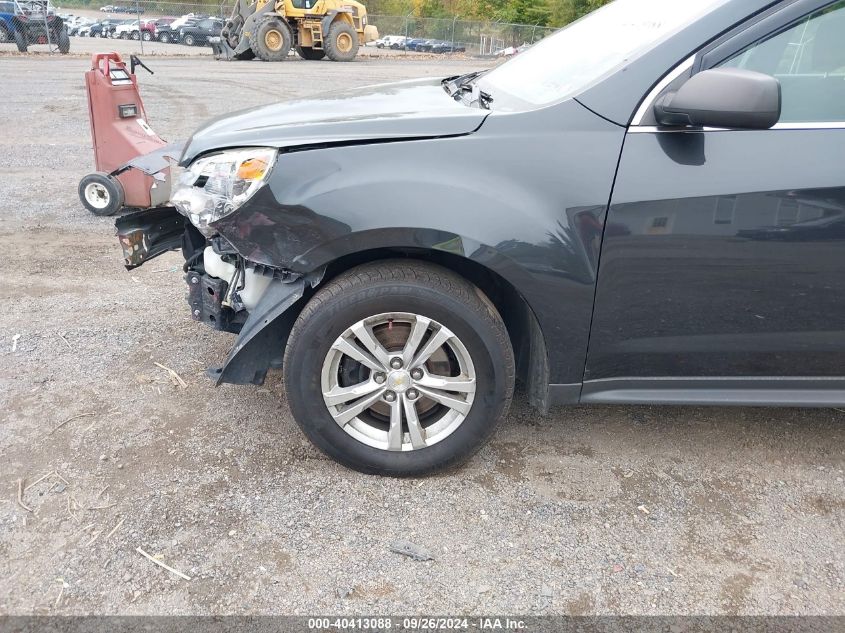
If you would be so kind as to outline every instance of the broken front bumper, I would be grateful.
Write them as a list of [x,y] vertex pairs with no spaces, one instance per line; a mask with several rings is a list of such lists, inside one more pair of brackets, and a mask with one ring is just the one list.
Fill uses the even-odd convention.
[[224,301],[228,288],[228,281],[210,275],[205,271],[203,253],[208,242],[174,207],[161,207],[124,215],[116,220],[117,235],[123,249],[125,267],[131,270],[164,253],[181,248],[186,260],[185,272],[192,318],[216,329],[240,334],[222,367],[210,369],[207,373],[216,383],[251,384],[262,384],[269,368],[280,367],[285,343],[298,311],[289,309],[304,296],[306,284],[302,277],[285,275],[284,279],[274,278],[252,310],[235,312]]
[[122,247],[125,267],[130,271],[151,259],[169,251],[181,248],[186,230],[186,220],[174,207],[159,207],[127,214],[117,219],[115,223],[118,238]]

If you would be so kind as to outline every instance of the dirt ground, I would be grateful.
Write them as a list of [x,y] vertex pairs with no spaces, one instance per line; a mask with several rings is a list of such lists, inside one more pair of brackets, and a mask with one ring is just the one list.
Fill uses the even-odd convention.
[[[0,64],[0,301],[0,614],[492,614],[845,614],[845,410],[610,407],[568,408],[540,418],[518,399],[496,438],[466,467],[449,475],[402,481],[358,475],[330,462],[307,443],[291,418],[277,374],[264,387],[212,386],[201,371],[221,361],[233,339],[190,320],[178,254],[162,257],[131,273],[124,270],[111,219],[91,216],[78,203],[76,183],[92,166],[83,77],[86,59],[1,54]],[[340,87],[472,70],[477,62],[377,60],[343,64],[305,62],[229,64],[196,58],[149,60],[157,74],[140,78],[151,125],[168,139],[186,138],[203,119],[243,107]],[[431,550],[434,561],[417,562],[388,550],[400,538]],[[143,557],[138,548],[191,578],[185,580]],[[186,385],[182,387],[157,363],[178,373]]]

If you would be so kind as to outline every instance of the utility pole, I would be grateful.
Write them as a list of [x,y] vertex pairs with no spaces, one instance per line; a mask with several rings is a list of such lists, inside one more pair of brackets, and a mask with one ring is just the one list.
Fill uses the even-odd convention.
[[[409,26],[410,18],[413,14],[413,10],[405,16],[405,42],[407,42],[409,35]],[[403,52],[407,55],[407,48],[403,43]]]
[[51,56],[53,52],[53,48],[51,40],[50,31],[48,21],[48,15],[50,4],[50,0],[45,0],[43,4],[43,13],[45,29],[48,45],[48,50]]
[[140,45],[141,54],[143,55],[144,53],[143,43],[144,39],[144,34],[141,28],[141,11],[140,7],[139,0],[135,0],[135,6],[138,30],[138,34]]

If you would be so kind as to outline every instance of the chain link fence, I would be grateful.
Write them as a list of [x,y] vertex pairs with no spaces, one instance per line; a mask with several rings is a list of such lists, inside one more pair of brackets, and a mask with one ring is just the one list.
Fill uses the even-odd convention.
[[[467,54],[476,55],[493,55],[498,51],[508,47],[516,47],[537,42],[556,30],[545,26],[525,24],[512,24],[501,22],[466,20],[455,18],[422,18],[411,16],[379,15],[369,15],[370,24],[376,24],[381,36],[394,36],[411,40],[419,39],[452,42],[466,49]],[[403,49],[401,42],[393,48]]]
[[[369,22],[377,26],[382,37],[393,36],[409,40],[422,39],[454,43],[466,49],[467,54],[487,56],[506,48],[532,44],[553,32],[553,28],[536,25],[516,24],[487,21],[472,21],[455,18],[422,18],[410,16],[369,15]],[[404,50],[403,42],[392,47]]]
[[[530,45],[552,33],[554,29],[538,25],[514,24],[489,21],[463,20],[459,18],[422,18],[411,15],[404,16],[369,14],[369,23],[377,27],[381,37],[394,36],[384,48],[401,51],[405,54],[414,54],[416,46],[405,47],[405,40],[423,40],[448,44],[433,51],[447,53],[458,52],[470,55],[491,56],[510,47],[517,48],[523,45]],[[225,20],[230,16],[234,4],[233,0],[224,0],[201,2],[178,2],[166,0],[117,0],[115,4],[75,0],[59,1],[55,10],[60,13],[81,16],[88,21],[108,20],[112,23],[134,22],[139,24],[165,17],[177,18],[188,14]],[[149,29],[139,28],[127,35],[133,39],[158,40],[162,34]],[[75,28],[71,35],[88,35],[90,30]],[[171,34],[163,37],[170,42],[173,38]],[[421,51],[432,50],[423,45]]]

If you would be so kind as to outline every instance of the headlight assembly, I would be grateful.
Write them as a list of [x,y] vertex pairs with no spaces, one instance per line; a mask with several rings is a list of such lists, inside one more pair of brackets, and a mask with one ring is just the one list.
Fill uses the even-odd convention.
[[181,214],[185,215],[203,234],[210,236],[214,232],[208,225],[231,214],[246,202],[264,183],[276,160],[277,150],[272,148],[249,148],[225,151],[198,159],[179,175],[171,196],[171,202]]

